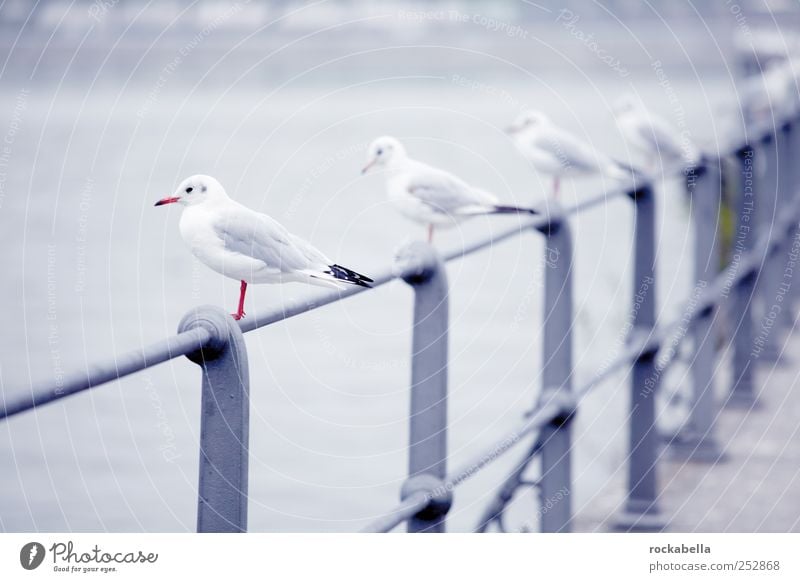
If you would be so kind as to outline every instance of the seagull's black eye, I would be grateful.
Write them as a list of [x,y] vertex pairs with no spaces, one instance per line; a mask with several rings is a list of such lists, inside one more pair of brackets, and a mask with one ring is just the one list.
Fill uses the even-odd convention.
[[193,190],[193,188],[191,187],[187,187],[189,188],[186,188],[185,192],[188,194],[192,192]]
[[376,153],[378,154],[376,155],[382,155],[383,151],[383,150],[379,148]]

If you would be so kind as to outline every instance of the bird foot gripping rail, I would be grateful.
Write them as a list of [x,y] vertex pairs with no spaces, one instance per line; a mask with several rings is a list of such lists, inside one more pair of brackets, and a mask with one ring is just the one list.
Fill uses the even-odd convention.
[[[675,455],[702,461],[719,461],[722,449],[713,432],[718,406],[712,391],[716,353],[716,322],[722,303],[727,300],[730,337],[723,350],[732,352],[733,382],[726,404],[752,406],[756,398],[753,371],[756,358],[775,351],[773,334],[756,334],[755,315],[768,317],[776,292],[787,297],[785,305],[793,303],[798,287],[780,288],[798,229],[800,203],[796,194],[798,164],[792,162],[800,135],[798,119],[758,132],[758,138],[697,168],[687,181],[695,227],[694,276],[699,294],[691,300],[681,321],[661,326],[656,320],[656,208],[650,183],[593,197],[566,210],[555,204],[547,215],[528,219],[498,235],[473,242],[441,256],[431,246],[418,242],[406,248],[393,267],[375,278],[375,288],[400,278],[412,287],[415,296],[410,401],[409,477],[401,489],[401,503],[363,530],[387,532],[406,521],[411,532],[443,532],[455,487],[523,441],[529,443],[522,459],[501,486],[475,529],[483,532],[495,523],[504,531],[503,511],[518,487],[535,487],[539,494],[538,529],[548,532],[571,531],[571,424],[583,396],[610,375],[625,369],[631,395],[628,476],[624,511],[617,517],[616,527],[623,530],[658,530],[667,522],[658,505],[657,465],[663,444],[655,422],[655,393],[669,361],[658,361],[658,353],[683,326],[695,346],[690,366],[693,391],[689,420],[670,446]],[[501,440],[455,471],[447,471],[448,295],[445,264],[532,229],[547,237],[546,252],[558,252],[559,260],[544,275],[544,339],[540,394],[534,408]],[[35,386],[13,397],[4,396],[0,420],[184,355],[201,368],[202,378],[198,531],[239,532],[247,530],[247,505],[249,386],[247,354],[243,334],[367,290],[357,286],[338,292],[330,292],[237,322],[219,307],[196,307],[184,317],[175,336],[64,377],[59,385]],[[625,194],[634,204],[633,301],[638,301],[627,346],[589,382],[573,388],[572,327],[572,238],[568,217]],[[736,234],[747,234],[737,242],[733,261],[720,273],[717,228],[723,182],[736,182]],[[523,476],[534,457],[540,460],[540,476],[533,482]],[[734,160],[737,171],[722,181],[723,160]],[[760,175],[753,160],[763,158]],[[646,282],[648,293],[638,293]],[[784,316],[775,325],[788,324]]]

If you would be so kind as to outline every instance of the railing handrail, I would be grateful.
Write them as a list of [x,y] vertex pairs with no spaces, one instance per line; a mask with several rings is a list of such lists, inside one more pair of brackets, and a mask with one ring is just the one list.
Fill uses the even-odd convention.
[[[599,372],[574,391],[556,383],[542,387],[549,396],[536,405],[524,420],[485,454],[477,456],[456,471],[445,475],[440,480],[428,481],[421,490],[411,489],[399,505],[368,526],[364,531],[388,531],[438,502],[449,508],[451,490],[509,450],[525,436],[571,416],[581,398],[611,374],[657,352],[681,323],[694,322],[719,305],[725,297],[725,290],[735,286],[761,269],[766,259],[779,244],[787,239],[800,213],[800,199],[795,198],[786,212],[770,232],[762,234],[751,248],[741,255],[740,260],[717,274],[704,291],[678,322],[651,325],[640,335],[632,334],[626,347]],[[215,321],[210,329],[204,326],[208,321],[194,320],[180,333],[144,347],[89,366],[86,370],[65,374],[57,384],[49,383],[31,387],[31,391],[7,399],[4,391],[0,419],[6,418],[93,387],[113,381],[180,356],[188,356],[203,366],[204,351],[213,348],[208,354],[212,360],[218,356],[212,351],[225,343],[229,328],[235,331],[242,351],[241,334],[291,318],[366,291],[359,286],[336,292],[327,292],[291,302],[239,322]],[[380,287],[399,278],[409,282],[436,267],[431,261],[446,263],[472,254],[522,233],[537,230],[544,233],[555,231],[566,224],[566,219],[610,200],[627,195],[635,200],[638,192],[651,192],[658,176],[634,175],[631,184],[594,195],[566,208],[556,203],[544,209],[542,214],[437,255],[432,253],[409,257],[374,275],[374,287]],[[723,152],[707,155],[693,168],[676,168],[675,173],[696,170],[702,172],[721,163],[722,158],[738,154],[753,145],[776,138],[780,131],[796,120],[787,119],[775,124],[766,124],[758,129],[757,140],[746,140]],[[246,523],[246,499],[240,482],[239,494],[235,501],[231,521],[207,513],[205,519],[217,520],[217,529],[231,526],[233,531],[240,531]],[[245,380],[245,396],[228,412],[246,439],[247,413],[237,417],[247,405]],[[219,366],[226,369],[225,373],[247,364],[234,352]],[[246,484],[246,457],[235,459],[244,472],[241,476]],[[214,386],[204,384],[211,399]],[[427,527],[423,519],[420,532]],[[562,370],[555,377],[563,379]]]
[[[140,350],[130,351],[94,364],[90,368],[66,373],[58,384],[50,382],[37,387],[32,385],[30,393],[13,398],[10,402],[4,399],[4,406],[0,410],[0,420],[100,385],[114,381],[156,365],[185,355],[201,348],[209,339],[200,329],[174,335],[148,345]],[[241,320],[237,323],[244,334],[371,290],[367,288],[354,286],[338,291],[322,292],[304,299],[290,301],[279,307]],[[545,212],[532,218],[521,220],[516,226],[503,229],[500,233],[481,237],[465,246],[442,253],[442,260],[446,263],[468,256],[507,239],[532,230],[546,228],[553,221],[555,213]],[[624,196],[629,190],[616,189],[607,193],[603,192],[562,210],[559,214],[565,216],[577,214],[607,200]],[[373,289],[412,274],[424,266],[419,264],[411,264],[400,270],[390,268],[373,275]]]

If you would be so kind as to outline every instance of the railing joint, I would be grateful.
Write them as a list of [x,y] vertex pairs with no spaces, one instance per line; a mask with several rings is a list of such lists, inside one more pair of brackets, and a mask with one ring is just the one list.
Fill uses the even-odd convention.
[[205,305],[193,308],[183,316],[178,327],[178,332],[182,333],[199,327],[204,329],[209,333],[210,339],[198,350],[186,355],[193,363],[201,364],[206,361],[215,359],[225,351],[230,341],[229,315],[223,312],[217,307]]
[[570,390],[566,390],[559,386],[552,386],[543,389],[539,399],[541,405],[548,404],[558,406],[558,413],[552,418],[548,424],[555,427],[560,428],[565,426],[572,421],[577,412],[578,403],[578,399],[574,393]]
[[400,248],[395,254],[393,268],[395,275],[401,278],[408,284],[412,286],[418,286],[430,281],[441,267],[441,263],[438,254],[432,245],[421,241],[414,241]]
[[544,216],[547,220],[543,223],[534,227],[534,229],[545,235],[550,236],[556,234],[560,229],[567,218],[564,208],[557,202],[552,201],[548,203],[546,212]]
[[415,514],[414,518],[433,524],[438,523],[449,511],[453,502],[452,488],[447,486],[445,481],[428,472],[410,476],[403,484],[400,493],[402,501],[419,494],[425,494],[428,499],[427,505],[421,509]]
[[652,185],[648,182],[646,182],[642,185],[632,190],[627,191],[626,194],[631,200],[635,202],[652,196]]
[[627,339],[628,345],[638,351],[638,353],[633,362],[644,362],[654,360],[660,349],[660,343],[654,335],[653,330],[650,326],[638,326],[631,331]]

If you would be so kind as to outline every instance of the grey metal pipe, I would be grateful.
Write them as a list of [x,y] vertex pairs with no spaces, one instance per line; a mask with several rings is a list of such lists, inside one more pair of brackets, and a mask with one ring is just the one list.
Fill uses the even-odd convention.
[[[792,125],[789,121],[776,130],[777,142],[777,181],[778,187],[776,191],[776,224],[792,198],[793,178],[791,167],[798,162],[792,158],[791,144],[792,140]],[[793,319],[791,300],[792,276],[788,274],[787,268],[791,254],[797,252],[793,247],[792,227],[786,237],[781,237],[775,259],[778,278],[776,282],[776,300],[781,306],[776,323],[783,332],[792,327]]]
[[[677,457],[701,461],[715,462],[721,459],[721,451],[714,434],[714,425],[719,411],[714,396],[714,373],[716,357],[716,342],[715,325],[717,312],[716,301],[700,311],[690,325],[693,347],[693,355],[690,365],[692,388],[691,408],[688,423],[671,442],[672,454]],[[695,235],[694,252],[694,281],[697,286],[706,289],[719,278],[719,249],[718,232],[721,177],[718,165],[707,165],[698,169],[696,178],[687,182],[692,202],[692,217]]]
[[[557,205],[549,227],[542,232],[547,236],[544,260],[552,260],[546,255],[554,254],[557,258],[545,274],[543,366],[542,375],[542,391],[539,397],[539,407],[554,400],[574,404],[566,408],[574,408],[575,398],[572,388],[573,363],[572,358],[573,295],[572,282],[573,257],[571,233],[566,217],[558,214]],[[541,453],[540,501],[540,531],[545,532],[569,532],[572,526],[571,493],[572,487],[571,454],[571,426],[572,412],[558,416],[543,427],[539,438],[542,444]],[[560,499],[558,503],[553,504],[552,499]],[[549,499],[551,507],[545,507]]]
[[[800,163],[797,163],[797,158],[800,153],[800,117],[794,117],[791,122],[791,126],[789,134],[788,155],[790,159],[788,170],[788,199],[793,203],[800,194],[797,189],[800,182]],[[792,283],[789,295],[789,300],[792,311],[791,323],[794,327],[796,320],[796,314],[800,300],[800,265],[795,264],[791,266]],[[796,241],[800,240],[800,225],[795,224],[789,235],[792,245],[796,246]],[[789,260],[797,262],[797,258],[790,253]]]
[[[9,416],[107,382],[112,381],[154,365],[180,356],[199,348],[198,338],[190,337],[183,338],[173,337],[147,346],[140,351],[131,352],[108,361],[93,365],[90,369],[69,374],[62,383],[51,383],[31,388],[31,393],[6,401],[4,409],[0,411],[0,420]],[[361,287],[352,287],[341,291],[321,293],[306,300],[290,302],[278,308],[239,321],[240,330],[244,333],[296,316],[337,301],[367,291]],[[514,227],[443,254],[445,262],[461,258],[496,244],[532,228],[541,230],[549,228],[550,216],[545,214],[523,222]],[[593,196],[563,211],[567,215],[577,214],[625,193],[623,188]],[[391,269],[373,275],[374,281],[373,287],[377,287],[404,276],[403,272]],[[199,338],[200,344],[208,338]]]
[[423,491],[418,491],[402,499],[401,503],[396,507],[387,512],[386,514],[375,520],[360,531],[363,533],[387,533],[403,523],[409,520],[428,506],[430,501],[430,495]]
[[187,354],[188,358],[201,367],[202,375],[200,451],[197,526],[197,532],[243,532],[247,531],[249,408],[249,376],[246,346],[242,332],[228,313],[219,307],[203,306],[189,312],[180,322],[179,331],[184,332],[194,329],[205,329],[212,339],[200,350]]
[[[658,491],[656,470],[659,457],[659,436],[655,421],[656,413],[655,398],[660,376],[656,368],[656,350],[641,350],[634,363],[631,376],[630,425],[628,449],[628,466],[627,495],[623,511],[617,517],[614,524],[616,529],[627,531],[655,531],[663,529],[666,523],[657,503]],[[651,189],[646,187],[630,194],[635,204],[634,225],[634,271],[632,295],[631,322],[633,331],[629,340],[634,345],[644,345],[654,334],[656,319],[656,254],[655,250],[656,222],[655,200]]]
[[[448,288],[444,264],[431,245],[416,241],[399,252],[398,262],[407,262],[418,267],[412,272],[405,271],[404,279],[414,290],[414,316],[411,369],[409,453],[409,480],[404,484],[402,497],[406,499],[420,492],[441,486],[446,476],[447,444],[448,338],[449,323]],[[450,505],[450,498],[432,496],[429,505],[408,520],[408,532],[413,533],[421,532],[442,533],[445,529],[445,517]],[[449,497],[450,491],[442,491]]]
[[[777,304],[778,287],[782,273],[779,246],[776,242],[763,257],[763,263],[756,282],[758,300],[756,335],[759,342],[756,358],[771,362],[777,361],[779,355],[775,331],[776,313],[781,309]],[[756,156],[760,156],[761,161],[758,165],[760,171],[757,178],[757,187],[754,199],[757,225],[759,232],[766,232],[774,239],[778,209],[777,203],[779,186],[778,179],[778,138],[771,133],[765,136],[759,145]]]
[[198,350],[211,339],[206,329],[197,328],[157,342],[138,350],[124,353],[104,362],[89,364],[85,370],[66,374],[57,384],[50,383],[32,387],[27,392],[5,399],[4,393],[0,393],[3,401],[0,411],[0,420],[11,416],[126,376],[169,360]]
[[[732,383],[726,406],[751,408],[756,403],[756,394],[754,384],[754,361],[752,352],[754,335],[753,318],[753,305],[756,299],[756,285],[757,271],[750,271],[732,286],[732,298],[729,311],[729,321],[733,351],[732,368]],[[754,211],[755,174],[754,170],[755,152],[753,148],[747,146],[738,152],[739,174],[737,188],[737,220],[733,240],[733,261],[740,270],[745,258],[752,255],[758,234]]]
[[429,480],[426,487],[404,497],[399,505],[363,529],[364,532],[384,532],[388,531],[430,503],[431,498],[436,497],[440,503],[447,501],[449,495],[456,487],[476,474],[483,468],[496,460],[509,451],[528,435],[559,418],[563,418],[574,410],[574,402],[554,397],[526,414],[526,418],[493,445],[449,473],[444,482]]

